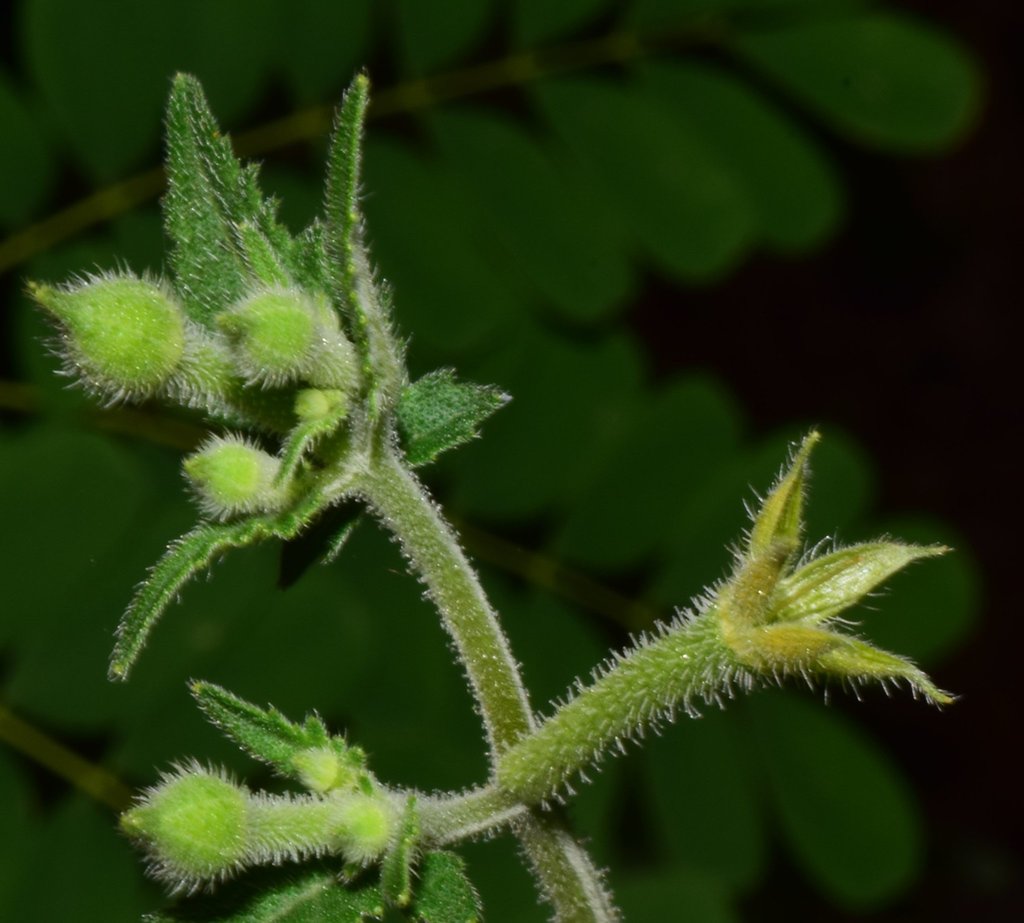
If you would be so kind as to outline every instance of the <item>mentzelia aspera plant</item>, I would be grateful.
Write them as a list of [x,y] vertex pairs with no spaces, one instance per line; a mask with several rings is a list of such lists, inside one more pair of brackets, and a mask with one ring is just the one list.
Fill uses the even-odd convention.
[[[535,716],[499,621],[453,532],[412,471],[470,438],[508,398],[494,388],[464,383],[444,369],[410,383],[389,315],[390,294],[372,273],[359,206],[361,132],[368,101],[367,78],[358,75],[340,106],[330,147],[324,216],[294,238],[275,220],[274,204],[259,192],[256,167],[239,165],[212,118],[197,80],[179,75],[170,97],[166,226],[173,243],[171,281],[116,273],[83,278],[59,287],[33,283],[31,293],[58,326],[68,372],[103,401],[159,399],[198,410],[218,429],[183,465],[202,517],[195,529],[176,541],[151,571],[121,621],[110,666],[110,678],[124,681],[160,615],[191,577],[228,549],[274,538],[292,539],[332,506],[362,506],[397,540],[444,622],[484,723],[491,773],[473,791],[430,794],[391,787],[371,773],[364,752],[311,716],[298,724],[203,681],[191,688],[207,718],[249,753],[295,783],[302,794],[276,795],[253,791],[217,770],[187,761],[140,796],[120,825],[145,850],[150,870],[174,892],[202,891],[253,866],[302,862],[230,919],[356,920],[386,912],[432,923],[464,922],[479,917],[479,902],[451,845],[505,828],[519,838],[541,893],[561,921],[610,921],[619,917],[597,869],[551,806],[571,795],[570,781],[652,725],[792,676],[858,685],[903,683],[935,704],[951,701],[917,667],[852,635],[841,614],[903,566],[945,550],[881,541],[835,549],[802,551],[804,483],[816,432],[798,446],[737,547],[731,575],[669,621],[609,658],[545,717]],[[328,557],[340,552],[354,519],[335,537]]]

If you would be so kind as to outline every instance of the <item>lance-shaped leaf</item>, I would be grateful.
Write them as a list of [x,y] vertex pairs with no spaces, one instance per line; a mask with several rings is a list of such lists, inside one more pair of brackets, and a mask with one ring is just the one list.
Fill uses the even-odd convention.
[[478,895],[465,873],[465,864],[459,856],[449,851],[435,851],[426,854],[418,869],[420,878],[412,908],[412,917],[419,923],[479,923],[482,913]]
[[[369,103],[369,79],[361,72],[354,79],[344,96],[336,118],[328,155],[325,201],[324,247],[328,291],[347,322],[348,330],[360,356],[370,418],[376,417],[392,402],[397,401],[400,388],[405,379],[404,365],[396,339],[390,329],[388,296],[376,285],[362,240],[362,217],[358,200],[361,175],[363,128]],[[303,259],[309,263],[308,244]]]
[[874,542],[855,545],[813,559],[779,582],[772,608],[773,619],[779,621],[802,620],[811,623],[825,622],[856,603],[894,574],[916,560],[943,554],[949,549],[940,546],[924,547],[891,542]]
[[350,747],[343,738],[330,734],[321,719],[315,715],[309,715],[301,725],[291,721],[274,707],[262,708],[252,704],[212,683],[196,681],[190,685],[191,692],[208,719],[254,758],[268,764],[285,776],[297,779],[309,789],[319,792],[354,788],[370,781],[365,769],[365,755],[359,747]]
[[396,412],[406,459],[410,465],[417,466],[430,462],[443,452],[467,442],[478,435],[480,424],[509,401],[510,397],[496,388],[457,381],[451,369],[441,369],[424,376],[403,390]]
[[220,887],[215,895],[203,895],[181,901],[171,909],[144,917],[144,923],[324,923],[360,923],[365,920],[379,919],[384,910],[378,886],[370,882],[357,887],[345,886],[338,882],[337,870],[325,863],[318,863],[304,869],[273,869],[263,870]]
[[193,575],[209,566],[218,555],[229,549],[244,547],[269,538],[291,539],[321,507],[320,496],[312,493],[295,506],[274,514],[257,515],[224,524],[204,523],[174,542],[142,583],[118,626],[108,674],[111,680],[124,680],[141,652],[151,631],[167,607]]
[[229,139],[220,133],[198,81],[189,75],[180,74],[175,77],[167,113],[168,151],[167,155],[168,189],[164,202],[166,229],[174,244],[171,259],[178,287],[190,315],[198,322],[208,325],[217,309],[231,304],[244,293],[248,272],[231,225],[245,219],[240,198],[241,169],[232,152]]
[[167,156],[168,190],[164,200],[165,225],[174,245],[170,258],[178,288],[190,317],[208,327],[214,315],[240,298],[252,282],[259,280],[275,264],[284,267],[291,243],[286,232],[274,219],[274,202],[263,199],[257,184],[257,170],[255,166],[242,167],[232,152],[229,138],[220,132],[197,79],[181,73],[175,77],[167,113],[168,152]]

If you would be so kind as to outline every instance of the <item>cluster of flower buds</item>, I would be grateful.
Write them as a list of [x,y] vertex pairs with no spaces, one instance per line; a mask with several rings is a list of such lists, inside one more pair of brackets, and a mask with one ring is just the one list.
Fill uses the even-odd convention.
[[[167,283],[123,273],[94,276],[63,287],[32,285],[31,295],[59,324],[61,349],[67,372],[109,403],[157,398],[201,409],[240,428],[273,433],[285,442],[298,432],[303,452],[316,437],[342,424],[359,383],[359,365],[355,350],[342,329],[338,315],[325,296],[283,286],[258,288],[215,314],[211,325],[194,322]],[[205,515],[217,520],[278,510],[288,502],[297,461],[286,464],[242,436],[214,436],[184,462],[184,470]]]

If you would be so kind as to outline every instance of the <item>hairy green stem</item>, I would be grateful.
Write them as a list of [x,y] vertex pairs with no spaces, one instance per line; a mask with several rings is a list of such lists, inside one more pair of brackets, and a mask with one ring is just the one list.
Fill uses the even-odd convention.
[[[441,615],[465,669],[487,733],[492,767],[503,753],[535,728],[524,686],[505,637],[475,573],[451,529],[414,475],[406,467],[386,443],[356,487],[384,524],[400,542],[413,571],[419,575]],[[556,919],[564,923],[610,923],[617,918],[590,859],[558,820],[530,810],[515,827],[542,891],[555,909]]]
[[538,804],[558,795],[568,786],[569,780],[600,759],[603,754],[665,718],[671,718],[678,706],[691,711],[693,698],[728,693],[734,680],[743,681],[744,672],[721,639],[719,628],[711,610],[691,622],[666,629],[662,635],[639,645],[631,654],[619,656],[590,686],[583,688],[530,735],[502,755],[498,765],[498,783],[507,793],[528,804]]
[[495,831],[518,822],[531,810],[496,786],[488,786],[456,795],[416,796],[423,839],[433,846],[443,846]]
[[414,571],[420,576],[442,617],[466,671],[485,726],[493,759],[534,728],[527,696],[506,639],[472,567],[459,546],[456,537],[413,474],[386,447],[373,462],[357,487],[388,529],[396,536]]
[[558,910],[558,923],[615,923],[621,918],[603,884],[601,874],[586,851],[571,835],[562,821],[555,815],[533,811],[516,830],[527,859],[544,890],[545,895]]

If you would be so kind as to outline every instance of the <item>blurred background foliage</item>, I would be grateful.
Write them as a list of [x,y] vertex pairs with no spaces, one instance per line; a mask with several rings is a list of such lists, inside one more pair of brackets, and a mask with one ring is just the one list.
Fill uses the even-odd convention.
[[[8,17],[0,78],[0,252],[4,305],[0,505],[4,517],[0,782],[0,920],[132,920],[161,900],[112,826],[111,808],[177,758],[191,755],[225,764],[259,784],[275,784],[204,725],[184,689],[188,677],[203,677],[296,717],[313,708],[365,747],[383,780],[429,788],[469,786],[485,775],[480,729],[440,628],[394,549],[371,527],[362,527],[335,566],[311,569],[285,590],[276,546],[231,556],[169,614],[129,685],[108,685],[104,672],[114,624],[144,570],[196,517],[182,490],[178,457],[203,434],[158,408],[98,410],[54,374],[57,363],[40,345],[47,332],[22,295],[23,280],[120,265],[162,272],[160,127],[169,78],[178,69],[196,73],[241,153],[262,158],[265,187],[282,197],[281,216],[296,229],[318,209],[324,137],[332,106],[355,69],[366,64],[377,86],[366,156],[366,209],[377,263],[393,288],[414,374],[445,364],[515,396],[477,442],[442,460],[427,479],[460,525],[500,610],[538,709],[625,639],[723,575],[752,490],[768,486],[793,438],[817,421],[827,434],[815,462],[809,538],[852,541],[883,533],[959,546],[959,553],[910,571],[862,613],[864,633],[937,671],[970,631],[979,597],[973,556],[953,526],[880,506],[877,469],[856,436],[824,419],[801,419],[780,390],[772,427],[754,426],[728,380],[702,367],[680,367],[666,333],[679,327],[679,356],[690,355],[684,321],[692,294],[723,283],[752,259],[797,262],[831,241],[854,208],[843,167],[852,149],[878,157],[936,155],[962,142],[980,112],[980,68],[953,34],[897,5],[844,0],[447,0],[443,1],[182,0],[170,7],[136,0],[19,0]],[[677,727],[606,769],[569,809],[632,920],[909,919],[933,858],[917,779],[874,740],[856,709],[790,690],[761,695]],[[464,850],[492,922],[540,919],[531,883],[507,838]],[[801,361],[802,337],[752,303],[729,324],[753,326],[782,370]],[[655,285],[673,292],[656,324],[634,307]],[[941,720],[899,701],[889,730]],[[843,323],[821,305],[822,330]],[[727,334],[707,351],[730,351]]]

